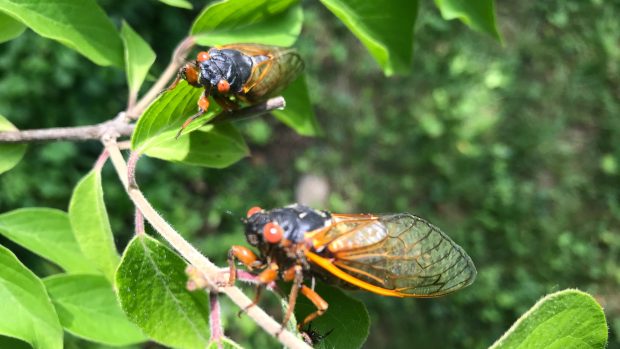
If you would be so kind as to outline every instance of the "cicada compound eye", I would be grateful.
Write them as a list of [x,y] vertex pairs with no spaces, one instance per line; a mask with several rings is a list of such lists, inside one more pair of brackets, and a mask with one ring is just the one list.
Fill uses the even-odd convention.
[[198,62],[202,62],[206,61],[211,58],[210,57],[209,53],[205,51],[202,51],[197,54],[197,60]]
[[257,213],[263,210],[259,207],[257,206],[253,206],[255,207],[250,208],[247,213],[246,217],[248,218]]
[[228,93],[230,89],[230,85],[228,81],[224,80],[220,80],[217,85],[217,89],[219,93],[223,94]]
[[265,224],[263,228],[263,236],[265,240],[266,241],[271,244],[275,244],[279,243],[282,239],[283,235],[283,230],[280,226],[273,222],[268,222],[270,223]]

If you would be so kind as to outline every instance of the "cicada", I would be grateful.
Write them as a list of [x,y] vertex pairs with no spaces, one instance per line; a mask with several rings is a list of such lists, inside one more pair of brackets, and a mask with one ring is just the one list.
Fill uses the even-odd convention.
[[278,94],[299,76],[304,67],[303,61],[295,49],[272,46],[253,44],[231,44],[211,48],[207,51],[199,52],[195,61],[189,62],[180,68],[176,79],[168,89],[173,89],[181,79],[185,80],[192,86],[205,89],[198,102],[198,113],[186,120],[181,130],[186,127],[189,123],[207,111],[210,103],[209,95],[226,111],[237,109],[240,101],[250,104],[256,104]]
[[438,228],[424,219],[408,213],[378,215],[370,214],[336,214],[297,204],[288,206],[267,211],[257,207],[250,209],[244,221],[246,238],[249,244],[258,249],[258,255],[247,247],[234,246],[229,250],[230,284],[234,284],[236,277],[236,261],[240,262],[250,270],[256,272],[259,285],[254,305],[263,287],[279,279],[293,282],[288,301],[289,306],[283,320],[283,326],[289,320],[298,292],[307,297],[318,309],[309,315],[298,325],[299,329],[327,311],[328,303],[307,284],[312,285],[316,277],[329,283],[348,288],[360,289],[384,296],[401,297],[436,297],[448,294],[470,285],[475,280],[476,268],[467,253]]

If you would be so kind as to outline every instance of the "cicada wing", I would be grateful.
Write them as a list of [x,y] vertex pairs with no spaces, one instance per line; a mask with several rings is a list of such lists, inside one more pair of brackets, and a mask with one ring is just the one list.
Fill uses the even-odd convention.
[[280,93],[298,77],[303,70],[304,66],[303,60],[295,50],[291,49],[283,49],[281,50],[273,51],[267,59],[259,61],[262,57],[254,58],[256,63],[251,76],[246,84],[244,97],[250,102],[256,102],[267,98],[275,96]]
[[[327,265],[327,259],[320,262],[324,268],[343,279],[372,292],[401,297],[434,297],[444,295],[465,287],[474,281],[476,274],[475,266],[465,251],[434,225],[418,217],[408,214],[394,214],[362,219],[341,219],[316,238],[328,250],[332,257]],[[342,271],[355,279],[343,278]]]
[[251,56],[273,56],[275,52],[289,49],[288,48],[276,46],[264,45],[260,44],[244,43],[238,43],[234,44],[220,45],[214,47],[219,50],[227,49],[240,51],[246,55]]

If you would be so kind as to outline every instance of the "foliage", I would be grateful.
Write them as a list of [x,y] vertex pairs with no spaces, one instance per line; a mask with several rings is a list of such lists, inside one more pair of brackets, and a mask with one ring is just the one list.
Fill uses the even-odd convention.
[[599,304],[588,294],[575,290],[565,290],[546,296],[538,302],[527,312],[493,345],[491,349],[540,347],[551,348],[572,348],[576,347],[591,348],[604,348],[607,342],[608,331],[603,311]]
[[[11,23],[0,34],[5,41],[0,62],[0,112],[21,129],[98,123],[124,109],[125,76],[133,92],[137,92],[151,63],[149,42],[158,58],[150,72],[160,71],[178,40],[190,31],[202,45],[248,40],[285,45],[295,42],[306,61],[306,76],[285,93],[288,107],[274,115],[301,135],[324,134],[321,139],[307,140],[270,119],[199,129],[173,142],[178,125],[194,110],[198,91],[182,85],[160,97],[140,119],[132,145],[152,158],[141,160],[138,170],[141,188],[169,222],[216,261],[223,262],[229,245],[244,242],[238,218],[250,205],[279,206],[293,201],[292,188],[303,173],[319,174],[327,178],[332,189],[325,208],[338,212],[412,211],[440,225],[469,252],[480,270],[475,285],[445,299],[411,301],[358,293],[374,321],[366,345],[370,347],[486,347],[541,295],[568,286],[590,291],[605,306],[611,327],[610,347],[619,345],[620,309],[616,300],[620,282],[618,224],[620,220],[618,96],[614,88],[620,80],[618,6],[594,0],[501,5],[503,48],[489,38],[462,30],[462,24],[441,20],[457,18],[473,29],[499,39],[492,1],[435,1],[436,11],[430,3],[392,0],[377,9],[363,1],[326,1],[301,5],[294,1],[221,1],[190,13],[163,5],[192,8],[188,1],[125,2],[64,1],[62,7],[40,6],[41,2],[0,0],[0,23]],[[8,325],[0,321],[0,333],[46,348],[62,347],[62,328],[73,335],[65,337],[65,348],[97,345],[80,339],[109,344],[130,344],[146,338],[128,320],[135,320],[152,340],[183,347],[157,330],[146,330],[139,312],[149,310],[146,298],[121,296],[126,314],[108,307],[113,288],[108,282],[118,258],[114,243],[125,252],[124,271],[135,269],[139,263],[126,264],[128,254],[144,241],[133,261],[151,262],[149,271],[172,270],[164,278],[133,278],[130,273],[116,273],[118,291],[144,287],[157,280],[184,293],[183,262],[164,246],[142,235],[125,246],[130,237],[133,209],[110,171],[90,170],[102,147],[93,144],[32,144],[24,161],[16,165],[25,149],[1,147],[0,166],[10,171],[0,176],[0,242],[3,253],[0,291],[26,288],[35,295],[29,299],[18,298],[9,312],[39,314]],[[233,307],[223,307],[226,333],[248,347],[275,347],[275,343],[245,319],[237,320]],[[578,299],[553,310],[570,309],[587,304],[581,316],[596,315],[598,324],[587,332],[600,335],[603,323],[598,305]],[[88,320],[115,317],[126,329],[107,339]],[[326,332],[342,313],[332,303],[318,330]],[[88,284],[96,295],[89,304],[73,281]],[[340,291],[325,291],[328,297],[345,297],[339,304],[360,303]],[[25,27],[76,50],[72,51],[27,31],[20,35]],[[383,74],[405,73],[413,67],[411,76],[388,79]],[[125,71],[95,66],[80,55],[99,65],[125,66]],[[0,344],[17,345],[13,339],[0,336]],[[148,260],[148,250],[168,257]],[[414,25],[417,50],[411,65]],[[13,209],[45,205],[56,209]],[[98,227],[84,228],[89,220],[99,221]],[[66,320],[74,316],[84,319],[78,324]],[[342,311],[345,321],[357,317]],[[207,308],[195,304],[194,314]],[[138,305],[127,311],[127,300]],[[241,161],[251,148],[253,157]]]

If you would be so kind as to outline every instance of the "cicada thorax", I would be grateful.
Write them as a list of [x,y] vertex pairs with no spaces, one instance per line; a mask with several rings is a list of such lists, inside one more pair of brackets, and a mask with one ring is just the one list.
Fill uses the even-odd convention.
[[[299,258],[303,258],[303,250],[301,254],[299,250],[307,248],[306,233],[312,231],[323,228],[329,225],[331,221],[331,215],[326,211],[321,211],[297,204],[285,207],[274,209],[270,211],[262,211],[254,213],[245,221],[246,231],[246,239],[252,245],[258,248],[262,256],[278,264],[281,270],[285,270],[294,265],[300,263]],[[266,235],[270,226],[275,224],[282,230],[282,239],[276,243],[267,241]]]
[[[213,94],[233,94],[242,92],[245,85],[251,77],[254,64],[253,58],[237,50],[227,49],[220,50],[216,49],[212,49],[208,51],[209,58],[198,63],[200,72],[199,80],[200,84],[210,89]],[[229,87],[226,92],[218,88],[222,81],[226,81]]]

